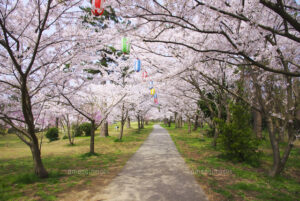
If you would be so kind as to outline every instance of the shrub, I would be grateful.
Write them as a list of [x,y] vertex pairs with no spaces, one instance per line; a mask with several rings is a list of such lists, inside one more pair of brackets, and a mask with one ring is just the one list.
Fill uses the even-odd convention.
[[80,131],[85,133],[85,136],[91,136],[91,133],[92,127],[91,123],[89,123],[85,122],[87,123],[82,123],[79,127]]
[[91,123],[86,122],[79,125],[80,126],[76,125],[73,125],[73,134],[76,136],[74,137],[83,136],[83,132],[85,136],[91,136],[91,133],[92,127]]
[[14,128],[12,127],[8,129],[7,133],[10,134],[14,134],[18,131]]
[[37,128],[36,126],[35,131],[35,133],[42,132],[42,129],[41,128]]
[[72,134],[76,137],[82,136],[83,134],[83,132],[78,125],[74,124],[76,125],[72,125]]
[[215,132],[215,128],[208,128],[207,127],[206,132],[207,137],[213,137]]
[[54,141],[59,139],[59,133],[58,128],[54,127],[53,128],[49,128],[46,134],[46,137],[51,141],[49,142]]
[[220,145],[221,150],[223,154],[232,160],[236,160],[241,162],[244,161],[248,162],[252,165],[256,166],[258,163],[260,152],[258,152],[259,140],[255,137],[253,132],[251,126],[250,122],[251,118],[249,110],[246,105],[242,105],[238,104],[230,104],[230,110],[232,114],[232,119],[230,123],[225,123],[224,120],[216,119],[220,131],[220,135],[218,140]]
[[0,135],[5,135],[6,134],[6,130],[4,126],[0,124]]

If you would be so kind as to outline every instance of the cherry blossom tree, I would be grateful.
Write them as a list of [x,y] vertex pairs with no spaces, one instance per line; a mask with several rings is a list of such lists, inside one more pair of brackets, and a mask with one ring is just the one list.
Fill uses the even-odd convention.
[[35,122],[43,109],[43,103],[56,96],[55,89],[55,82],[65,78],[57,76],[61,65],[76,55],[70,53],[76,45],[76,40],[82,37],[79,24],[75,19],[79,18],[76,8],[82,4],[82,0],[60,2],[52,0],[45,1],[35,0],[22,1],[16,0],[12,1],[1,1],[0,6],[0,42],[1,46],[0,51],[1,60],[0,77],[0,85],[3,92],[1,95],[1,106],[0,119],[4,122],[17,130],[17,135],[23,142],[29,146],[33,156],[35,173],[42,178],[47,177],[48,173],[44,167],[41,159],[41,155],[35,129]]
[[[121,102],[127,94],[120,93],[120,89],[118,86],[111,84],[102,85],[88,84],[78,87],[73,82],[72,86],[66,87],[63,84],[60,94],[65,99],[60,101],[65,105],[68,105],[81,115],[87,120],[91,123],[90,152],[91,154],[95,154],[94,148],[94,144],[95,132],[99,126],[101,126],[104,121],[106,121],[108,116],[113,108]],[[74,95],[74,88],[77,93]],[[118,93],[114,92],[118,91]],[[80,90],[77,89],[80,88]]]
[[[249,105],[255,115],[255,130],[260,137],[262,118],[267,120],[268,132],[273,151],[273,167],[271,171],[272,177],[283,171],[295,140],[297,116],[300,107],[299,88],[300,67],[299,62],[299,46],[300,38],[299,7],[294,0],[254,0],[192,1],[182,0],[122,1],[116,0],[106,1],[105,10],[102,16],[95,17],[91,15],[89,1],[79,0],[28,0],[24,1],[13,0],[0,2],[0,90],[0,124],[4,123],[17,130],[17,136],[30,147],[34,161],[36,174],[40,177],[48,176],[41,159],[41,147],[36,132],[36,128],[45,129],[46,125],[55,124],[55,120],[60,116],[67,128],[70,144],[74,143],[70,133],[70,124],[80,116],[92,123],[92,133],[89,153],[94,153],[94,132],[104,122],[117,120],[121,122],[120,139],[122,139],[125,122],[135,116],[141,129],[146,119],[168,119],[169,123],[174,119],[176,127],[182,127],[185,120],[188,124],[190,133],[194,120],[194,129],[197,129],[199,118],[203,118],[214,131],[214,147],[219,134],[214,118],[222,118],[230,122],[229,102],[240,100]],[[127,37],[131,43],[131,54],[124,54],[121,50],[121,37]],[[287,135],[288,142],[281,156],[277,134]],[[153,81],[158,97],[158,104],[154,101],[149,89],[149,81]],[[142,72],[134,72],[133,67],[136,58],[142,61]],[[142,77],[146,72],[148,77]]]
[[[295,138],[295,131],[294,127],[295,117],[298,106],[297,100],[298,96],[292,93],[300,73],[299,68],[299,18],[297,14],[299,7],[295,1],[279,1],[256,0],[242,1],[238,0],[232,1],[178,1],[166,0],[154,1],[112,1],[111,5],[118,8],[117,14],[134,22],[134,34],[146,43],[140,47],[155,55],[159,55],[164,58],[173,57],[169,59],[170,63],[175,58],[181,62],[172,66],[172,73],[170,73],[170,65],[159,66],[161,71],[167,74],[163,78],[168,79],[191,69],[195,72],[195,80],[201,80],[209,86],[201,89],[207,91],[209,87],[218,94],[228,94],[216,101],[204,99],[207,92],[201,97],[207,102],[214,102],[213,105],[219,105],[230,97],[241,99],[261,114],[268,120],[269,135],[273,150],[273,168],[270,175],[277,175],[282,171],[294,142]],[[288,144],[284,151],[284,156],[280,156],[279,146],[275,136],[274,124],[281,121],[288,133]],[[247,89],[248,97],[242,97],[238,92],[235,82],[236,80],[253,85],[252,90]],[[263,91],[271,86],[287,86],[281,89],[285,97],[283,102],[276,98],[276,94]],[[223,69],[227,77],[225,86],[222,81],[222,76],[216,77],[215,72],[222,66],[227,66]],[[271,106],[275,99],[279,110]],[[269,81],[270,77],[274,80],[276,76],[276,82]],[[215,62],[220,62],[219,66],[215,66]],[[195,86],[203,85],[198,82]]]

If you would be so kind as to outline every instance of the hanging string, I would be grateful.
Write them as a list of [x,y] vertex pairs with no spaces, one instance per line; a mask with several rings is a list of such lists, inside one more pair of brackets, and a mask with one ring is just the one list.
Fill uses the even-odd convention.
[[[147,81],[148,77],[150,81],[148,84],[150,84],[149,90],[150,88],[150,93],[153,97],[154,99],[154,103],[157,104],[158,104],[158,98],[157,93],[154,87],[154,83],[152,78],[151,80],[151,75],[145,70],[143,70],[142,75],[142,80],[145,81]],[[136,58],[134,65],[134,71],[138,73],[140,72],[142,68],[141,65],[141,61],[138,56],[136,52],[134,46],[136,45],[130,44],[130,40],[127,45],[130,46],[126,48],[130,48],[133,50],[127,49],[128,55],[130,54],[134,56],[134,58]],[[128,40],[126,37],[123,37],[122,40],[122,50],[123,54],[127,54],[123,51],[124,45],[124,38],[126,38]],[[137,83],[137,81],[133,75],[134,84],[135,83]]]

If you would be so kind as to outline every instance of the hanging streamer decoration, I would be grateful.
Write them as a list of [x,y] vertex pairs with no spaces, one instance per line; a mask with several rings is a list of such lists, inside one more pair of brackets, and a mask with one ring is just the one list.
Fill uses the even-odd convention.
[[148,76],[147,70],[146,72],[145,70],[142,74],[142,77],[145,82],[146,80],[146,79]]
[[153,95],[155,94],[155,89],[153,87],[150,91],[150,94]]
[[138,58],[135,62],[134,67],[134,71],[136,72],[140,72],[141,68],[141,62]]
[[150,81],[149,84],[149,89],[151,90],[153,87],[153,81]]
[[154,103],[157,104],[158,104],[158,96],[156,92],[154,95]]
[[91,11],[95,16],[99,16],[103,14],[104,12],[104,6],[105,0],[92,0],[92,4]]
[[122,52],[125,54],[129,54],[130,52],[130,44],[129,40],[125,37],[123,37],[122,40]]
[[[158,96],[154,88],[154,85],[152,79],[149,83],[150,94],[154,97],[154,103],[158,105],[160,112],[160,106],[158,104]],[[122,38],[122,51],[124,54],[129,52],[128,45],[130,49],[130,45],[127,41],[127,38],[123,37],[125,38]],[[134,71],[136,72],[140,72],[141,70],[141,61],[138,59],[136,59],[134,65]],[[145,82],[147,77],[148,79],[148,75],[147,71],[143,71],[142,76],[142,77]]]
[[[129,54],[130,52],[130,43],[126,37],[123,37],[122,40],[122,52],[125,54]],[[149,83],[150,94],[153,96],[154,96],[154,103],[157,104],[158,104],[158,96],[157,95],[156,91],[155,91],[153,82],[152,79]],[[141,61],[138,59],[136,59],[134,65],[134,71],[136,72],[140,72],[141,70]],[[145,71],[142,73],[142,77],[145,82],[147,77],[148,79],[148,75],[147,71]],[[159,109],[160,112],[160,106],[158,105]]]

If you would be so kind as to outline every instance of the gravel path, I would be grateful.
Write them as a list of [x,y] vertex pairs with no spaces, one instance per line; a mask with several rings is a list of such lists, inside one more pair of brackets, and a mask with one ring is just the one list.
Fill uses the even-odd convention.
[[95,195],[91,200],[100,201],[100,200],[111,201],[207,201],[207,199],[201,188],[190,171],[179,153],[167,131],[159,125],[155,125],[153,130],[146,141],[127,163],[121,172],[99,195]]

